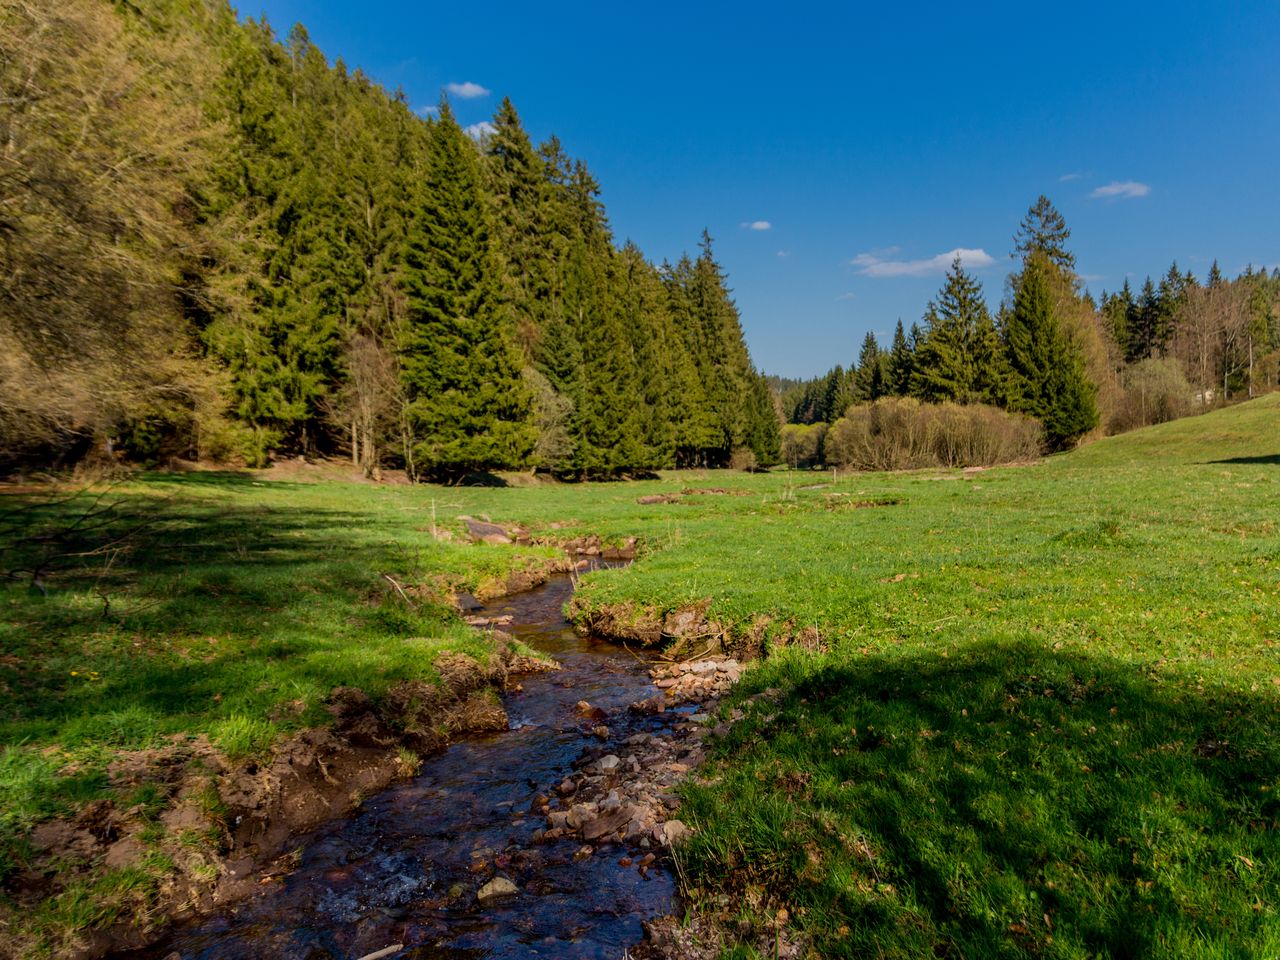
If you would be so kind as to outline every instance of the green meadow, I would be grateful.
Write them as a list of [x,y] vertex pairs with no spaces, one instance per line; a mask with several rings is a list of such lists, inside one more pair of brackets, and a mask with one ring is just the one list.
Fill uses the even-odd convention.
[[[261,753],[287,731],[328,720],[323,701],[335,685],[378,692],[400,679],[432,675],[432,658],[445,649],[485,655],[486,638],[464,626],[448,604],[450,591],[490,589],[514,570],[547,564],[554,549],[467,544],[460,515],[524,524],[536,535],[641,538],[637,564],[584,577],[578,602],[668,608],[710,598],[711,617],[737,630],[769,617],[767,652],[722,710],[745,709],[688,792],[683,815],[698,831],[678,855],[691,909],[719,917],[743,939],[728,955],[752,956],[764,936],[810,944],[815,955],[837,957],[1259,957],[1280,953],[1280,395],[1111,439],[1032,465],[987,470],[882,474],[677,472],[646,482],[494,487],[381,486],[273,479],[271,473],[152,475],[76,496],[28,490],[4,496],[4,613],[0,627],[0,874],[29,858],[25,837],[37,822],[113,791],[105,772],[114,750],[152,747],[175,735],[205,734],[231,756]],[[638,504],[642,495],[712,489],[670,503]],[[787,646],[784,638],[812,626],[818,650]]]

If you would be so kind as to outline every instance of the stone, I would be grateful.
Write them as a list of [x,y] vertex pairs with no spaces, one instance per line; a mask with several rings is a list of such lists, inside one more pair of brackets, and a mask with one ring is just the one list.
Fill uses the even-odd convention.
[[519,892],[517,886],[510,880],[504,877],[497,876],[481,887],[476,897],[481,904],[493,899],[514,895]]
[[595,737],[601,740],[608,740],[610,736],[610,730],[608,726],[600,725],[593,728],[592,733]]
[[653,833],[654,839],[660,844],[671,847],[676,846],[690,835],[692,831],[680,820],[672,819],[655,827]]
[[621,761],[616,755],[608,754],[597,761],[598,768],[602,771],[607,772],[612,771],[618,767]]
[[602,815],[582,827],[582,835],[584,840],[594,840],[610,836],[626,825],[632,819],[635,810],[629,805],[607,814]]

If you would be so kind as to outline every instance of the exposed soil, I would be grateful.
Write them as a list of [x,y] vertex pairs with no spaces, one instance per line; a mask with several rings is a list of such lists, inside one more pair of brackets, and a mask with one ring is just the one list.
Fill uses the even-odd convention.
[[[437,752],[461,735],[508,729],[508,719],[497,694],[522,675],[554,668],[553,664],[518,654],[515,644],[505,641],[487,666],[461,654],[443,654],[435,663],[442,682],[409,681],[396,685],[377,704],[357,688],[336,688],[330,696],[331,727],[305,729],[275,745],[269,759],[230,761],[203,736],[174,738],[163,748],[120,752],[107,769],[111,784],[125,791],[143,784],[158,786],[167,804],[156,818],[172,839],[159,846],[177,864],[177,873],[166,881],[152,910],[154,918],[180,919],[231,904],[255,890],[264,876],[288,868],[278,860],[296,837],[357,808],[365,798],[416,772],[403,750],[419,756]],[[142,807],[123,809],[107,798],[89,803],[72,817],[42,822],[30,837],[34,855],[29,868],[11,878],[5,891],[16,911],[31,910],[77,877],[130,865],[149,849],[140,838],[151,822]],[[85,932],[78,942],[66,945],[65,955],[88,959],[148,943],[155,931],[123,925]],[[20,957],[31,946],[14,939],[0,945],[0,957]],[[197,836],[205,842],[183,842]]]

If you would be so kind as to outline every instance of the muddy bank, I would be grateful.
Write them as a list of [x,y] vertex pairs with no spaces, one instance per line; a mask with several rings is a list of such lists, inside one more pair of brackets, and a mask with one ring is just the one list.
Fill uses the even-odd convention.
[[[87,959],[150,943],[164,924],[222,908],[253,892],[265,877],[289,869],[287,853],[296,837],[358,808],[365,799],[416,773],[422,757],[442,750],[459,736],[508,729],[509,722],[499,696],[522,676],[555,668],[553,664],[523,655],[511,639],[498,633],[499,647],[486,665],[462,654],[445,653],[434,661],[441,682],[409,681],[397,684],[376,702],[357,688],[335,688],[329,699],[332,726],[305,729],[275,744],[268,758],[231,761],[204,736],[173,738],[161,748],[119,752],[107,769],[108,780],[125,798],[145,787],[152,802],[131,805],[109,799],[94,800],[69,817],[43,822],[32,832],[30,865],[10,878],[5,891],[15,912],[30,911],[79,881],[91,881],[106,871],[130,869],[145,857],[165,856],[174,864],[152,900],[137,902],[147,921],[80,931],[74,942],[62,944],[60,955]],[[35,946],[9,933],[0,944],[0,957],[22,957]]]
[[708,712],[743,670],[727,657],[675,665],[579,634],[560,613],[573,588],[567,577],[478,611],[475,621],[508,629],[521,641],[555,658],[562,669],[508,685],[503,700],[511,731],[466,738],[423,763],[420,773],[369,799],[355,816],[330,823],[302,840],[286,874],[271,878],[230,910],[176,930],[156,947],[135,956],[160,959],[174,953],[189,960],[251,956],[355,958],[394,947],[387,956],[620,957],[644,937],[643,923],[673,913],[677,891],[668,851],[689,833],[679,816],[676,788],[703,761]]
[[827,643],[818,628],[775,619],[762,614],[747,622],[735,622],[712,617],[710,598],[676,607],[666,607],[629,602],[599,603],[576,597],[570,602],[569,617],[581,631],[615,642],[662,649],[668,658],[676,660],[726,656],[745,662],[761,659],[770,648],[795,646],[814,651],[827,650]]

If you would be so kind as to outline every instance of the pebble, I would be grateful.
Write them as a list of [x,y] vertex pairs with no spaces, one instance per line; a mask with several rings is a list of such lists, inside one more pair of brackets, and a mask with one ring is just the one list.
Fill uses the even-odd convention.
[[499,876],[494,878],[480,888],[477,895],[478,901],[482,903],[495,898],[513,895],[518,892],[517,886],[507,878]]

